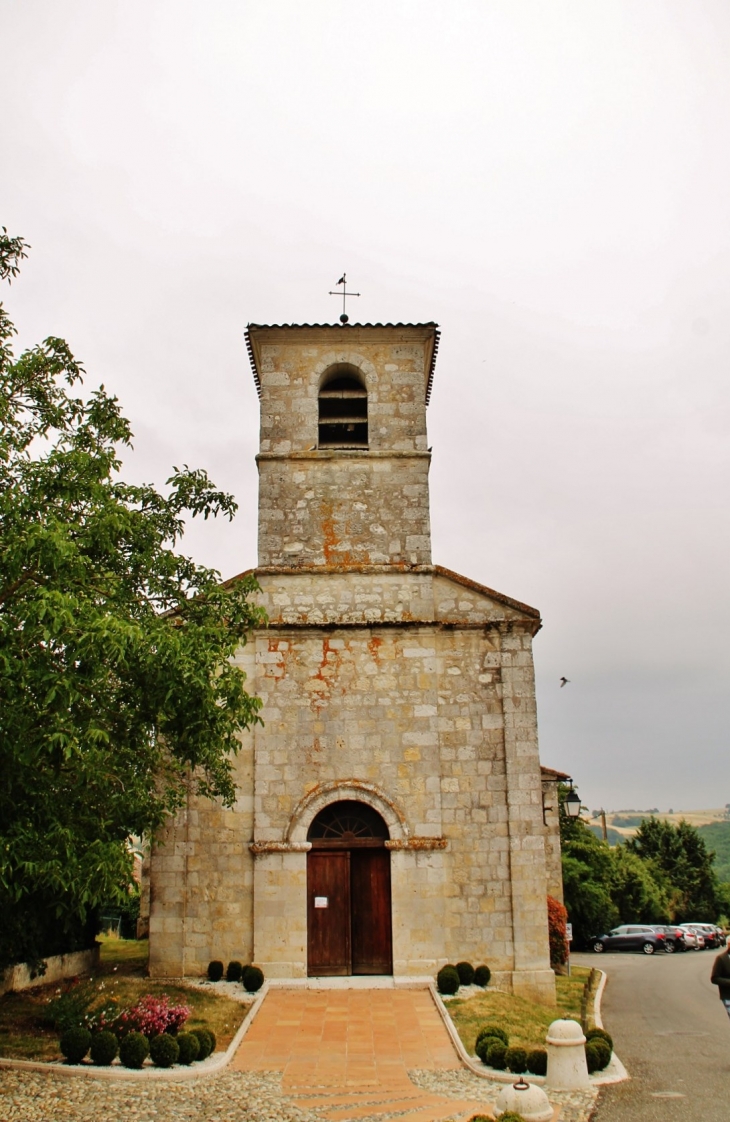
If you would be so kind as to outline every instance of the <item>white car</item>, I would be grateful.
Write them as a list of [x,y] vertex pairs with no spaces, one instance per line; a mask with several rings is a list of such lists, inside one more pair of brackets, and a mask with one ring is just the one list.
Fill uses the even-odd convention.
[[683,924],[679,926],[683,932],[687,949],[700,950],[705,949],[705,941],[703,933],[695,925],[687,924]]

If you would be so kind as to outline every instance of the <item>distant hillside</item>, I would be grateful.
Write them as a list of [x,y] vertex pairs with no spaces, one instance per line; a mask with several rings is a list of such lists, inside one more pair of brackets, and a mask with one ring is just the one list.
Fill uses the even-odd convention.
[[698,831],[708,847],[716,853],[714,868],[720,881],[730,882],[730,821],[716,822],[698,827]]
[[[722,827],[728,824],[728,806],[705,810],[677,810],[671,809],[665,812],[652,808],[643,811],[635,808],[607,811],[606,814],[609,831],[613,828],[624,841],[633,836],[643,820],[653,817],[670,822],[676,826],[683,820],[698,829],[718,825]],[[713,843],[712,848],[717,849],[719,861],[720,850]],[[593,811],[593,822],[597,813]]]
[[[612,846],[623,843],[626,839],[619,831],[609,826],[607,828],[607,841],[608,845]],[[594,824],[590,824],[590,828],[601,840],[603,837],[602,827]]]

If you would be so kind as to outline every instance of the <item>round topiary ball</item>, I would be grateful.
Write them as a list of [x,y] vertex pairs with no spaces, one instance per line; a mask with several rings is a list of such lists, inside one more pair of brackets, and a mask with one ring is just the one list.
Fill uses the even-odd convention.
[[73,1027],[65,1031],[61,1036],[59,1042],[60,1049],[69,1064],[77,1064],[81,1062],[88,1052],[91,1045],[92,1038],[89,1030],[83,1027]]
[[505,1029],[498,1025],[491,1023],[481,1028],[477,1036],[477,1043],[481,1038],[489,1036],[495,1037],[504,1043],[505,1047],[509,1046],[509,1038]]
[[197,1037],[199,1044],[199,1053],[197,1058],[201,1061],[207,1058],[211,1053],[213,1049],[213,1041],[210,1033],[207,1029],[201,1028],[193,1029],[193,1034]]
[[241,962],[237,960],[233,960],[229,962],[226,972],[226,980],[230,982],[239,982],[242,977],[244,968]]
[[447,964],[438,971],[437,978],[437,987],[440,993],[446,995],[454,995],[458,990],[460,983],[459,975],[456,969],[453,965]]
[[587,1067],[589,1074],[602,1070],[610,1063],[611,1053],[606,1042],[600,1039],[595,1039],[586,1043],[585,1047]]
[[506,1111],[499,1115],[496,1122],[525,1122],[524,1117],[519,1113],[511,1111]]
[[485,965],[480,965],[476,967],[474,977],[474,984],[483,987],[487,986],[491,977],[491,972],[489,967]]
[[475,968],[468,962],[463,961],[456,964],[456,970],[458,974],[461,985],[470,985],[473,983],[475,975]]
[[475,1046],[475,1053],[480,1060],[485,1064],[487,1063],[487,1055],[489,1048],[494,1043],[504,1043],[499,1038],[492,1036],[485,1036],[477,1039]]
[[539,1048],[530,1051],[527,1056],[527,1070],[534,1075],[539,1075],[544,1076],[547,1072],[547,1053],[545,1049]]
[[500,1040],[490,1045],[487,1051],[487,1065],[497,1070],[504,1070],[506,1066],[506,1056],[507,1048]]
[[209,980],[213,982],[216,982],[222,979],[224,969],[223,962],[219,960],[213,960],[209,963],[207,972]]
[[150,1056],[155,1066],[163,1068],[168,1068],[174,1065],[178,1061],[179,1053],[179,1048],[177,1040],[171,1035],[167,1033],[163,1033],[156,1036],[151,1039],[149,1045]]
[[198,1058],[200,1050],[200,1043],[197,1036],[191,1032],[178,1033],[177,1042],[179,1051],[178,1062],[183,1065],[190,1065]]
[[263,984],[264,980],[264,975],[260,968],[252,965],[245,968],[242,979],[244,988],[251,993],[257,992]]
[[136,1069],[141,1068],[150,1051],[150,1046],[146,1037],[141,1033],[134,1031],[122,1037],[119,1047],[119,1056],[122,1064],[126,1067]]
[[527,1069],[527,1053],[525,1049],[520,1047],[510,1047],[506,1049],[505,1058],[505,1063],[508,1070],[515,1074],[523,1074]]
[[205,1030],[207,1031],[211,1041],[211,1054],[215,1052],[217,1044],[217,1038],[215,1033],[210,1027]]
[[613,1040],[610,1034],[602,1028],[594,1028],[589,1030],[585,1034],[587,1042],[598,1038],[599,1039],[603,1040],[608,1046],[611,1051],[613,1051]]
[[111,1064],[117,1055],[119,1048],[119,1044],[117,1038],[112,1031],[104,1030],[93,1035],[91,1042],[90,1050],[91,1058],[94,1064],[98,1066],[107,1066]]

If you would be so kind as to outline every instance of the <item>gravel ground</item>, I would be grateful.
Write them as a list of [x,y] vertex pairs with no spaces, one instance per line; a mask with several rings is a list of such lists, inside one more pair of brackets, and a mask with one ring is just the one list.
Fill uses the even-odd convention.
[[298,1110],[281,1091],[281,1073],[232,1072],[202,1080],[193,1080],[183,1083],[122,1082],[85,1077],[57,1076],[51,1073],[29,1073],[6,1069],[0,1072],[0,1122],[86,1122],[91,1119],[115,1122],[321,1122],[320,1116],[310,1111]]
[[[504,1083],[484,1079],[467,1070],[429,1071],[409,1071],[409,1077],[419,1088],[458,1099],[471,1098],[484,1098],[493,1102],[504,1087]],[[549,1091],[549,1097],[553,1105],[561,1105],[560,1122],[589,1122],[597,1096],[597,1088],[580,1092],[569,1092]]]
[[[0,1122],[86,1122],[91,1119],[109,1119],[115,1122],[322,1122],[321,1113],[299,1109],[281,1091],[281,1072],[232,1072],[205,1079],[180,1083],[124,1082],[55,1075],[51,1073],[31,1073],[5,1069],[0,1072]],[[504,1084],[482,1079],[468,1071],[410,1071],[410,1079],[421,1089],[459,1099],[470,1098],[495,1099]],[[551,1092],[553,1102],[562,1106],[561,1122],[588,1122],[595,1100],[595,1091],[577,1093]],[[378,1116],[379,1122],[399,1116]]]

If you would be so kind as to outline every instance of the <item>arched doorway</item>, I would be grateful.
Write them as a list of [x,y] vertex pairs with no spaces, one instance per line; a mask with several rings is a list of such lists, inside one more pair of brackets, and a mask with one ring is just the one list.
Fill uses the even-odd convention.
[[308,972],[310,976],[391,974],[392,970],[392,947],[390,851],[384,847],[390,833],[381,815],[367,804],[352,800],[344,800],[326,806],[313,820],[307,835],[312,847],[307,856]]

